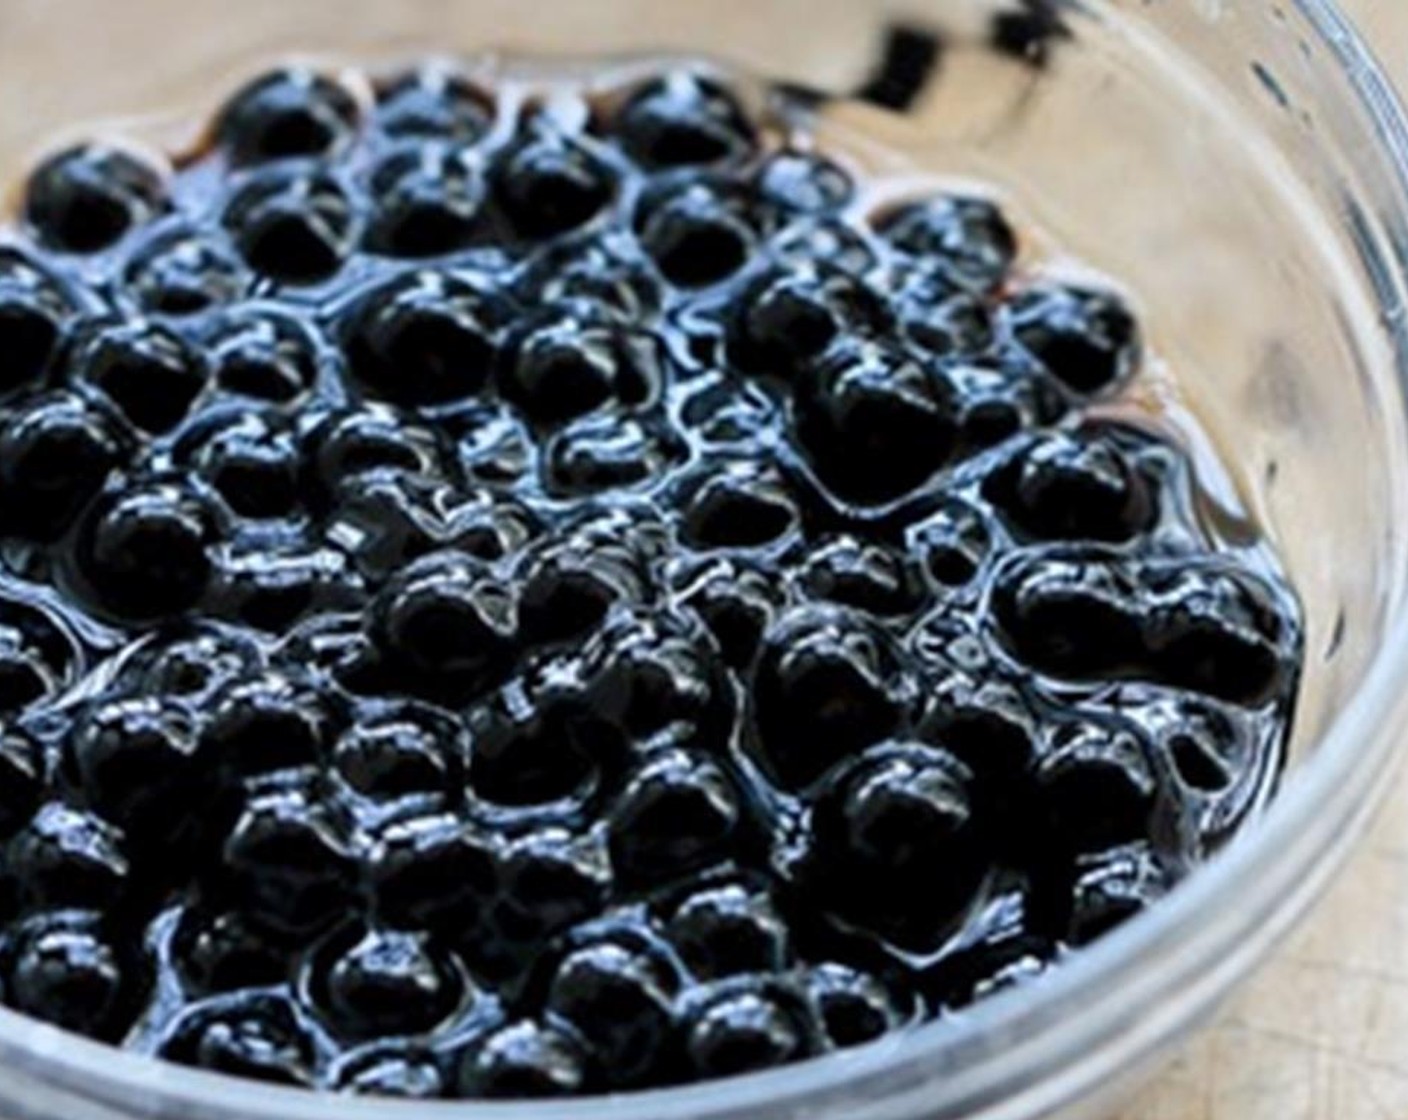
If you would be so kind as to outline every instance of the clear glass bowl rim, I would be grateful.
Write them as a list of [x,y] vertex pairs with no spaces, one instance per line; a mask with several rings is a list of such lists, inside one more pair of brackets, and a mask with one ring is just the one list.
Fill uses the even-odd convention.
[[[1079,1098],[1116,1067],[1109,1059],[1112,1040],[1126,1033],[1119,1060],[1137,1062],[1166,1040],[1153,998],[1195,1000],[1200,983],[1213,1003],[1229,986],[1218,979],[1260,953],[1237,946],[1265,945],[1290,928],[1321,890],[1388,785],[1403,727],[1408,729],[1408,612],[1396,595],[1391,622],[1360,686],[1258,824],[1154,910],[1077,955],[1040,984],[993,999],[968,1014],[925,1026],[895,1039],[774,1071],[694,1086],[562,1102],[408,1102],[348,1098],[238,1081],[122,1053],[0,1008],[0,1079],[12,1068],[97,1106],[102,1117],[153,1115],[226,1120],[422,1120],[429,1115],[466,1120],[535,1120],[549,1111],[555,1120],[654,1120],[861,1115],[867,1105],[920,1090],[924,1114],[995,1118],[1036,1116]],[[1396,92],[1360,35],[1332,0],[1290,0],[1346,75],[1379,140],[1390,173],[1394,208],[1408,223],[1408,119]],[[1408,331],[1399,323],[1397,378],[1408,398]],[[1408,263],[1395,256],[1396,278],[1408,288]],[[1062,1080],[1065,1088],[1043,1095],[1042,1084]],[[1093,1064],[1089,1077],[1078,1076],[1081,1063]]]

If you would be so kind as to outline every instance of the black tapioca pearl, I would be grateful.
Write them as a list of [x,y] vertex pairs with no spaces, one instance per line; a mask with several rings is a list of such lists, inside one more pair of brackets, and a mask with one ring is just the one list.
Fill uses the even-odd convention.
[[418,407],[442,405],[465,400],[478,393],[488,380],[498,356],[501,330],[509,312],[501,298],[445,273],[419,272],[386,282],[359,297],[344,323],[344,345],[353,378],[371,395],[399,406]]
[[609,939],[579,948],[567,955],[556,968],[545,1002],[549,1012],[576,1028],[611,1085],[622,1089],[657,1081],[675,1029],[674,990],[662,979],[656,960],[632,947]]
[[68,392],[37,396],[9,416],[0,429],[0,490],[5,497],[0,519],[10,531],[31,539],[50,541],[66,535],[86,507],[102,489],[109,477],[129,456],[129,444],[114,417],[96,405]]
[[288,947],[283,940],[238,911],[215,911],[188,907],[180,916],[171,938],[170,951],[172,963],[182,981],[197,995],[212,995],[254,988],[274,988],[289,981],[291,965]]
[[1183,688],[1249,707],[1261,706],[1283,691],[1288,676],[1291,653],[1300,641],[1297,625],[1285,613],[1284,598],[1271,583],[1244,570],[1214,563],[1167,565],[1161,573],[1171,583],[1149,609],[1144,622],[1144,639],[1149,649],[1149,668],[1155,676]]
[[535,423],[554,426],[593,412],[612,402],[638,406],[653,399],[662,386],[664,360],[658,343],[650,334],[634,331],[591,314],[589,308],[569,306],[543,316],[516,337],[499,377],[500,391]]
[[1122,543],[1151,528],[1157,513],[1152,487],[1135,460],[1116,439],[1096,428],[1042,436],[1017,452],[984,486],[985,493],[1023,533],[1045,540],[1085,540]]
[[865,504],[882,504],[903,497],[925,483],[947,463],[954,449],[956,428],[945,385],[900,351],[880,346],[847,347],[827,357],[797,405],[796,435],[823,481],[843,500]]
[[715,286],[740,272],[754,255],[761,215],[752,212],[744,196],[727,181],[685,179],[651,195],[643,203],[636,222],[641,242],[668,282],[683,289],[700,289]]
[[844,963],[827,962],[808,969],[806,980],[808,994],[815,1007],[827,1039],[833,1047],[848,1048],[876,1040],[899,1028],[915,1016],[911,1000],[908,1006],[878,977]]
[[1109,557],[1101,555],[1045,556],[1034,553],[1004,567],[995,578],[992,606],[1003,639],[1017,655],[1039,670],[1059,677],[1081,679],[1126,676],[1137,672],[1147,658],[1136,588],[1130,573]]
[[152,621],[178,616],[197,605],[210,583],[212,567],[209,551],[217,532],[209,506],[193,491],[174,483],[155,482],[111,494],[90,511],[78,537],[74,561],[83,596],[105,615],[131,622]]
[[521,572],[523,590],[522,607],[525,631],[534,643],[550,643],[580,640],[590,635],[603,623],[614,606],[643,600],[646,586],[641,559],[629,542],[610,535],[608,527],[588,524],[575,531],[545,540],[541,547],[526,554]]
[[891,325],[890,314],[882,299],[863,282],[843,271],[815,262],[781,271],[769,271],[758,277],[736,301],[733,318],[728,325],[728,358],[748,372],[774,377],[798,385],[839,338],[883,337]]
[[5,974],[6,1003],[21,1013],[62,1028],[107,1041],[119,1041],[135,1020],[147,979],[129,946],[121,945],[105,927],[101,915],[79,910],[37,915],[21,924],[11,937]]
[[823,154],[813,151],[783,150],[768,158],[757,173],[757,186],[762,196],[786,211],[804,215],[831,213],[844,208],[854,196],[856,184],[849,172]]
[[812,549],[801,570],[801,582],[811,596],[865,611],[878,616],[900,616],[911,612],[918,606],[921,596],[920,576],[905,554],[880,542],[869,541],[850,535],[841,535],[822,540]]
[[592,705],[642,742],[664,732],[674,739],[697,740],[716,747],[731,718],[731,694],[716,664],[706,635],[683,616],[644,608],[616,615],[592,640],[583,655],[585,674],[590,683]]
[[423,258],[447,255],[464,248],[474,241],[486,192],[478,166],[458,148],[426,147],[395,150],[373,171],[371,184],[376,211],[368,233],[368,245],[376,252],[397,258]]
[[374,609],[374,630],[388,655],[433,686],[444,685],[476,690],[505,675],[517,653],[519,630],[518,605],[515,590],[500,580],[482,561],[453,553],[440,553],[417,562],[386,586]]
[[153,697],[107,701],[94,705],[76,724],[66,745],[66,760],[89,802],[107,818],[122,826],[132,839],[146,843],[166,843],[185,835],[187,825],[199,819],[212,793],[196,759],[199,725],[196,715],[183,702]]
[[123,268],[122,283],[138,308],[148,314],[190,316],[237,300],[249,290],[251,277],[237,255],[218,234],[184,223],[160,227],[134,247]]
[[781,784],[791,789],[809,785],[834,765],[888,736],[899,722],[906,695],[906,685],[887,637],[869,621],[843,608],[816,605],[799,608],[781,618],[769,632],[752,676],[752,699],[759,748],[763,761]]
[[750,665],[761,645],[763,637],[774,621],[786,597],[773,572],[766,568],[752,566],[734,557],[724,557],[691,574],[683,581],[678,593],[681,602],[692,610],[710,631],[726,662],[737,671]]
[[714,861],[729,850],[740,826],[742,807],[733,782],[719,765],[705,758],[685,752],[670,752],[649,762],[631,778],[609,815],[610,848],[613,864],[624,878],[638,882],[655,882],[675,878]]
[[643,413],[634,415],[588,415],[555,433],[546,444],[544,471],[549,489],[559,495],[588,496],[615,489],[624,490],[657,481],[685,457],[687,446],[666,417]]
[[529,121],[524,128],[524,134],[500,156],[492,172],[494,196],[513,229],[522,237],[537,240],[557,237],[584,228],[604,214],[615,201],[618,189],[616,173],[583,141],[564,135],[543,121]]
[[372,1039],[428,1033],[452,1014],[464,995],[465,979],[449,956],[435,949],[425,936],[391,930],[355,929],[332,940],[313,962],[310,986],[317,1008],[338,1033],[349,1038]]
[[351,480],[373,476],[408,474],[436,479],[443,475],[445,450],[439,433],[386,406],[372,405],[355,411],[335,412],[308,430],[302,451],[306,469],[305,487],[322,506],[338,501],[340,489]]
[[618,111],[609,130],[632,158],[647,168],[656,169],[723,164],[744,157],[755,147],[754,129],[736,98],[721,81],[688,72],[675,72],[653,80],[634,93]]
[[596,838],[578,838],[565,830],[548,828],[511,842],[505,850],[502,868],[503,901],[499,921],[511,938],[532,943],[599,914],[608,900],[614,880],[607,853]]
[[497,889],[499,869],[503,858],[501,838],[450,815],[418,816],[390,826],[377,837],[377,844],[368,858],[367,876],[378,919],[398,929],[425,930],[458,937],[472,930]]
[[0,251],[0,361],[0,392],[8,393],[38,386],[50,372],[62,348],[75,313],[71,299],[61,286],[40,264],[12,251]]
[[161,1039],[160,1056],[177,1064],[275,1085],[311,1088],[317,1057],[313,1031],[289,997],[259,990],[238,992],[194,1003],[182,1012]]
[[51,800],[40,807],[29,822],[9,839],[3,850],[3,869],[21,901],[32,909],[89,908],[102,911],[114,909],[124,901],[132,887],[134,875],[126,836],[120,828],[95,814]]
[[111,248],[137,226],[151,219],[166,206],[166,185],[163,173],[131,153],[103,145],[84,145],[57,154],[32,173],[25,189],[24,217],[43,243],[62,252],[89,254]]
[[795,532],[800,526],[801,512],[789,486],[776,468],[762,464],[739,463],[727,472],[712,473],[695,487],[685,506],[682,537],[688,546],[705,549],[722,548],[755,549],[774,545]]
[[187,434],[179,450],[194,470],[217,492],[235,515],[253,520],[287,517],[299,507],[299,464],[297,440],[287,425],[256,412],[240,411],[216,418]]
[[713,1078],[760,1071],[794,1062],[814,1052],[817,1045],[816,1027],[803,1001],[768,984],[747,978],[701,990],[684,1015],[684,1047],[687,1060],[696,1078]]
[[459,1071],[459,1084],[462,1095],[473,1097],[534,1100],[572,1096],[582,1092],[587,1078],[587,1058],[575,1037],[564,1030],[529,1020],[525,1020],[505,1027],[491,1034],[464,1056]]
[[426,65],[382,83],[377,89],[374,122],[383,132],[398,139],[450,141],[462,145],[474,145],[484,138],[492,127],[496,110],[491,95],[449,67]]
[[440,1061],[430,1049],[413,1042],[395,1041],[379,1043],[352,1052],[335,1064],[329,1075],[329,1082],[334,1091],[352,1096],[383,1099],[426,1101],[440,1099],[447,1095],[447,1080]]
[[225,392],[274,405],[291,405],[301,400],[313,389],[319,373],[319,357],[316,339],[305,324],[271,307],[238,309],[220,320],[207,341],[216,384]]
[[232,682],[211,700],[199,738],[199,748],[204,765],[230,783],[279,771],[317,765],[323,760],[332,720],[326,704],[309,682],[286,672],[269,670],[244,675]]
[[330,155],[350,143],[359,126],[360,109],[352,93],[336,80],[300,68],[273,72],[252,81],[235,94],[220,112],[215,128],[217,141],[236,165],[255,164],[290,158]]
[[1129,842],[1148,839],[1160,796],[1157,778],[1149,761],[1148,746],[1134,730],[1107,723],[1086,722],[1059,729],[1035,766],[1034,779],[1043,820],[1038,843],[1057,844],[1062,851],[1090,852]]
[[451,796],[456,786],[463,787],[469,743],[464,728],[452,714],[426,705],[404,704],[362,718],[340,736],[332,754],[332,764],[342,779],[362,796],[387,802],[410,796]]
[[237,193],[223,219],[247,264],[258,273],[276,282],[297,285],[314,284],[332,277],[343,267],[352,252],[356,233],[357,211],[343,186],[331,174],[315,169],[300,167],[262,174]]
[[223,845],[222,870],[235,899],[245,909],[274,928],[294,935],[322,929],[347,914],[357,868],[348,846],[345,824],[331,807],[320,801],[308,782],[302,781],[255,794],[248,802]]
[[1127,305],[1115,294],[1081,287],[1045,284],[1026,290],[1015,297],[1006,310],[1006,325],[1015,339],[1053,377],[1072,392],[1084,396],[1095,396],[1114,390],[1134,375],[1142,359],[1142,344],[1138,325]]
[[522,808],[578,801],[595,791],[604,756],[617,756],[622,752],[621,732],[601,717],[572,704],[550,705],[516,720],[499,718],[477,731],[470,766],[470,785],[476,796],[493,805]]
[[1000,208],[988,199],[957,195],[944,195],[901,207],[880,217],[876,225],[881,236],[900,252],[933,269],[960,288],[978,292],[990,291],[1003,281],[1016,258],[1018,247],[1017,237]]
[[972,504],[957,498],[946,500],[933,514],[906,530],[906,552],[915,559],[932,584],[943,590],[965,587],[973,581],[987,560],[993,546],[992,533],[983,517]]
[[790,929],[771,898],[738,882],[708,888],[688,896],[669,919],[664,932],[694,976],[707,980],[747,974],[775,974],[786,970],[792,955]]
[[134,427],[153,436],[168,432],[184,420],[208,385],[209,371],[204,357],[180,335],[147,319],[105,325],[97,330],[78,351],[71,377],[102,392]]
[[872,748],[826,792],[815,811],[813,853],[818,862],[816,874],[837,876],[829,890],[835,907],[845,920],[910,950],[936,947],[961,923],[991,867],[984,823],[975,815],[973,774],[946,751],[907,743],[888,743]]

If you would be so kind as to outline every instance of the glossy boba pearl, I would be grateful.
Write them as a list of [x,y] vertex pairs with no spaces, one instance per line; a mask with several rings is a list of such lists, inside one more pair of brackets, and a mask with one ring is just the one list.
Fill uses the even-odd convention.
[[847,171],[825,156],[812,151],[783,150],[768,158],[757,174],[758,188],[763,197],[791,212],[804,215],[815,215],[836,211],[847,205],[855,194],[855,183]]
[[882,218],[879,224],[880,234],[897,249],[958,287],[978,292],[987,292],[1002,282],[1015,258],[1018,246],[1016,236],[999,208],[986,199],[949,195],[910,205]]
[[318,966],[313,983],[325,1015],[340,1033],[361,1039],[426,1033],[447,1017],[461,998],[462,983],[448,959],[434,952],[424,937],[396,931],[364,930],[349,943],[339,943]]
[[790,959],[789,930],[770,898],[764,894],[752,892],[739,883],[704,890],[687,898],[669,920],[665,932],[693,974],[704,980],[751,973],[770,974],[785,971]]
[[536,240],[556,237],[587,226],[613,203],[617,190],[614,172],[582,142],[568,137],[543,122],[529,122],[524,136],[501,157],[493,172],[495,196],[514,230],[521,236]]
[[132,983],[123,955],[104,930],[100,916],[81,910],[39,915],[23,923],[12,936],[8,973],[5,977],[8,1004],[16,1010],[58,1027],[114,1042],[130,1024]]
[[780,783],[789,788],[803,788],[822,776],[832,765],[889,735],[901,716],[894,657],[883,634],[858,615],[836,608],[816,606],[796,610],[780,619],[769,633],[754,673],[752,694],[761,756]]
[[315,340],[304,324],[270,309],[243,308],[220,320],[207,343],[217,385],[225,392],[273,405],[291,405],[303,398],[314,385],[318,375],[318,356]]
[[656,169],[719,164],[748,154],[754,143],[753,130],[737,101],[722,83],[688,72],[678,72],[649,83],[634,93],[618,112],[610,128],[627,152],[644,167]]
[[454,784],[463,782],[467,748],[464,730],[451,714],[427,707],[409,705],[363,718],[341,736],[334,750],[333,764],[347,784],[364,796],[387,801],[410,796],[449,795]]
[[167,1031],[161,1043],[160,1057],[204,1070],[276,1085],[311,1087],[316,1052],[313,1034],[292,1002],[283,995],[254,991],[221,996],[190,1005]]
[[1062,851],[1089,852],[1148,837],[1160,791],[1148,757],[1148,748],[1131,728],[1091,723],[1062,728],[1038,764],[1034,775],[1045,819],[1045,841],[1057,844]]
[[458,937],[473,928],[496,889],[502,853],[500,839],[450,816],[421,816],[390,825],[380,836],[366,868],[379,919],[397,929],[430,931]]
[[122,277],[125,288],[142,312],[156,315],[191,316],[213,307],[233,302],[248,290],[250,277],[242,262],[219,238],[197,227],[181,223],[156,228],[136,245],[124,266]]
[[45,162],[30,176],[25,193],[25,218],[44,243],[60,251],[83,254],[98,252],[112,247],[134,227],[152,218],[165,204],[166,186],[159,172],[130,153],[96,144],[66,150]]
[[518,630],[517,605],[511,588],[501,583],[483,563],[451,552],[424,558],[391,583],[383,594],[376,612],[377,630],[388,652],[417,674],[428,674],[432,681],[461,681],[471,688],[503,673],[511,662]]
[[4,497],[3,521],[11,531],[35,540],[48,541],[64,536],[127,455],[127,447],[111,416],[73,393],[63,392],[36,397],[10,415],[0,430],[0,491]]
[[155,697],[107,701],[92,708],[77,726],[68,747],[69,759],[85,793],[100,812],[126,829],[130,835],[147,840],[171,839],[197,816],[208,795],[193,767],[197,741],[195,716],[184,704]]
[[704,1078],[724,1077],[769,1069],[806,1057],[812,1044],[792,1012],[767,990],[748,985],[735,990],[726,988],[715,998],[706,1002],[691,1015],[687,1028],[685,1047],[687,1056],[696,1076]]
[[398,258],[423,258],[451,254],[469,245],[474,239],[486,191],[476,164],[460,150],[454,148],[422,147],[393,151],[372,173],[372,190],[376,211],[367,237],[372,251]]
[[488,94],[474,86],[469,80],[444,67],[428,65],[397,77],[377,89],[375,123],[386,134],[398,139],[444,140],[463,145],[474,145],[484,138],[493,123],[494,107]]
[[353,249],[356,211],[344,188],[331,174],[300,168],[266,173],[241,190],[232,201],[223,218],[247,264],[257,272],[277,282],[298,285],[314,284],[329,278],[341,269]]
[[502,867],[502,888],[505,901],[505,924],[510,935],[529,942],[563,930],[598,914],[606,903],[611,887],[611,870],[604,850],[591,838],[579,839],[563,829],[546,829],[528,835],[508,845]]
[[1015,340],[1040,362],[1049,374],[1071,391],[1087,397],[1112,391],[1134,374],[1141,359],[1141,341],[1137,323],[1126,305],[1114,294],[1077,287],[1046,284],[1025,291],[1015,298],[1008,309],[1008,323]]
[[406,407],[442,405],[466,399],[480,391],[490,375],[498,353],[500,329],[508,310],[498,298],[447,274],[422,271],[384,283],[360,297],[345,323],[344,343],[352,375],[373,396]]
[[414,1043],[393,1042],[377,1044],[361,1051],[355,1051],[338,1063],[329,1078],[334,1091],[360,1097],[422,1101],[439,1099],[445,1096],[447,1086],[439,1061],[434,1053]]
[[551,1026],[525,1020],[500,1029],[487,1038],[467,1055],[460,1068],[460,1088],[466,1096],[496,1099],[538,1099],[570,1096],[581,1092],[587,1077],[586,1061],[579,1044],[568,1034]]
[[876,1040],[896,1029],[912,1014],[912,1010],[903,1010],[894,996],[878,978],[845,964],[825,963],[810,970],[807,976],[807,990],[816,1008],[828,1040],[834,1047],[847,1048]]
[[554,974],[546,1002],[548,1010],[577,1029],[613,1087],[627,1088],[651,1081],[675,1028],[672,986],[657,961],[631,948],[608,941],[576,950],[564,959]]
[[662,379],[659,346],[649,334],[632,332],[592,315],[584,308],[565,308],[545,316],[518,339],[499,379],[501,392],[533,421],[545,425],[558,425],[599,409],[613,401],[639,405],[654,395]]
[[1019,530],[1038,539],[1125,542],[1152,526],[1156,512],[1150,484],[1119,440],[1117,432],[1092,428],[1072,433],[1055,433],[1038,438],[1021,450],[985,486],[985,494],[998,505]]
[[358,125],[359,107],[350,92],[334,80],[304,69],[276,71],[250,82],[225,105],[216,124],[216,139],[235,165],[255,164],[292,157],[310,157],[330,154],[350,141]]
[[204,502],[192,492],[172,483],[152,483],[110,496],[90,513],[80,535],[76,556],[86,595],[103,613],[127,621],[147,621],[179,615],[195,606],[204,594],[211,574],[211,560],[207,550],[215,534],[212,519]]
[[312,686],[295,675],[271,670],[239,677],[212,698],[206,710],[199,746],[202,763],[228,784],[237,784],[240,780],[318,764],[322,759],[330,721],[324,702]]
[[638,220],[641,242],[667,281],[683,289],[699,289],[714,286],[738,273],[751,257],[757,235],[738,198],[731,197],[729,191],[707,181],[688,180],[657,198],[649,200]]
[[125,897],[132,879],[132,865],[126,850],[126,837],[119,828],[93,814],[53,801],[41,806],[29,823],[9,840],[2,855],[5,877],[17,887],[20,900],[34,909],[57,909],[67,907],[106,909],[116,906]]
[[741,821],[742,811],[737,792],[721,767],[709,760],[681,752],[671,752],[647,763],[629,782],[609,819],[611,859],[620,874],[633,881],[655,882],[673,878],[717,860],[727,852]]
[[948,460],[955,444],[956,426],[944,384],[899,350],[883,346],[847,347],[827,357],[798,406],[797,436],[824,482],[843,500],[876,506],[902,497],[929,480]]
[[196,445],[191,454],[192,465],[199,474],[220,496],[235,515],[253,520],[285,517],[295,512],[299,504],[300,465],[295,437],[285,426],[253,412],[242,411],[221,419],[208,430],[192,433],[187,442],[194,440]]
[[0,366],[0,392],[7,393],[37,386],[50,370],[64,339],[74,312],[69,299],[57,282],[35,263],[12,251],[0,251],[0,353],[5,354]]
[[972,773],[945,751],[893,741],[871,749],[817,807],[815,824],[818,889],[831,890],[835,905],[847,920],[904,948],[919,951],[936,949],[958,925],[990,868],[982,824],[974,814]]
[[208,373],[203,357],[177,333],[149,320],[140,319],[103,326],[81,349],[73,376],[101,391],[133,426],[152,436],[168,432],[185,418],[207,385]]

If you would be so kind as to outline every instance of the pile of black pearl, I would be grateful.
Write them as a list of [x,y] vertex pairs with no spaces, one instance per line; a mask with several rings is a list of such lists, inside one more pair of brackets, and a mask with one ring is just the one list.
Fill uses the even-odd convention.
[[208,147],[173,169],[115,145],[72,147],[34,170],[0,262],[0,1000],[22,1013],[144,1054],[262,1081],[362,1094],[461,1098],[572,1095],[675,1084],[777,1066],[902,1031],[1029,979],[1157,899],[1235,831],[1271,787],[1296,688],[1301,632],[1292,596],[1256,550],[1226,551],[1200,527],[1187,455],[1111,407],[1142,364],[1138,325],[1118,295],[1018,268],[1018,238],[994,203],[941,193],[863,204],[855,176],[720,79],[682,69],[580,94],[488,88],[433,67],[373,87],[293,69],[251,83],[216,118]]

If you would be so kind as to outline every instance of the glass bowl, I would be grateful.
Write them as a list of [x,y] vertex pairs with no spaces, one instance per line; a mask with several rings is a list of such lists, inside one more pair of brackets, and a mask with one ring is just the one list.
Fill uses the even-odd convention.
[[[989,50],[987,0],[721,0],[705,5],[646,0],[397,0],[248,0],[237,6],[210,0],[0,0],[0,168],[17,182],[31,157],[102,118],[146,141],[182,145],[193,136],[172,122],[198,120],[242,77],[280,58],[311,54],[345,62],[484,52],[705,54],[819,91],[853,90],[874,66],[877,47],[897,18],[944,34],[938,75],[903,116],[839,104],[823,109],[820,125],[903,148],[914,166],[994,182],[1053,243],[1133,287],[1161,360],[1146,384],[1150,402],[1170,416],[1194,417],[1231,469],[1226,484],[1279,548],[1307,608],[1308,667],[1286,780],[1263,816],[1169,899],[1035,984],[904,1036],[778,1071],[695,1087],[551,1106],[558,1120],[857,1120],[1099,1118],[1264,959],[1332,877],[1387,785],[1408,710],[1408,628],[1403,591],[1408,568],[1405,259],[1408,255],[1408,129],[1394,95],[1347,21],[1325,0],[1092,0],[1057,4],[1064,30],[1020,59]],[[233,1081],[137,1059],[0,1011],[0,1114],[10,1120],[410,1120],[440,1114],[471,1120],[527,1120],[544,1112],[539,1104],[400,1104],[334,1099]]]

